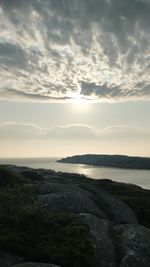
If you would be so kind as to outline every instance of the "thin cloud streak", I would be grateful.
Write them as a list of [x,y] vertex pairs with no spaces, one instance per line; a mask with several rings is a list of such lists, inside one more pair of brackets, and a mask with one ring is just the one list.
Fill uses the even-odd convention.
[[127,139],[134,138],[144,138],[144,137],[149,139],[150,133],[150,128],[145,129],[138,127],[127,125],[110,126],[100,129],[96,129],[90,125],[80,124],[75,124],[63,125],[65,126],[60,125],[52,127],[47,127],[43,128],[35,124],[12,121],[7,121],[0,124],[0,137],[4,139],[8,139],[13,138],[17,139],[18,137],[24,139],[31,139],[49,140],[53,139],[60,140],[70,140],[74,139],[79,140],[85,140],[89,139],[94,140],[98,140],[118,138],[123,138]]

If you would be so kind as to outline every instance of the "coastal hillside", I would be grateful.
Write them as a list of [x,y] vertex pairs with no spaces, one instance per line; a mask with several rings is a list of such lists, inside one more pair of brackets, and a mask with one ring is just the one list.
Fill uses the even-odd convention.
[[94,180],[80,174],[56,172],[51,170],[35,169],[10,165],[10,166],[0,166],[0,266],[5,267],[71,267],[133,267],[149,267],[150,257],[150,191],[131,184],[119,183],[108,180]]
[[104,167],[112,167],[128,169],[141,169],[150,170],[150,158],[142,157],[135,157],[119,155],[111,155],[91,154],[86,154],[84,155],[77,155],[60,159],[60,160],[57,161],[63,163],[83,164]]

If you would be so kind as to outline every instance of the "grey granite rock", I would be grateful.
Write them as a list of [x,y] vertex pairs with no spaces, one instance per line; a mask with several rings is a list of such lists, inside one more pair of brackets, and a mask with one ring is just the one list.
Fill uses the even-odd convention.
[[142,226],[138,225],[122,225],[118,226],[118,225],[114,227],[114,231],[116,234],[116,242],[118,243],[118,247],[120,259],[120,263],[119,267],[150,267],[150,230]]
[[89,184],[85,184],[83,187],[87,190],[93,193],[93,197],[94,203],[95,201],[97,205],[102,211],[106,212],[107,215],[110,220],[111,221],[115,223],[122,224],[137,224],[138,222],[136,217],[134,213],[131,208],[130,208],[124,203],[115,196],[114,196],[107,192],[100,189],[95,186]]
[[12,267],[60,267],[60,266],[47,263],[48,264],[44,263],[40,263],[32,262],[27,262],[25,263],[19,264],[11,266]]
[[87,196],[88,197],[92,197],[92,193],[90,193],[90,192],[86,190],[81,188],[79,185],[75,184],[69,184],[57,182],[58,183],[54,182],[47,182],[43,184],[40,189],[40,194],[58,193],[63,193],[63,192],[67,193],[76,194],[76,192],[80,192],[82,194]]
[[17,256],[17,255],[12,254],[4,250],[0,250],[0,267],[8,267],[8,266],[22,262],[23,260],[22,258]]
[[71,192],[53,193],[45,195],[41,195],[40,194],[39,199],[44,205],[44,206],[53,211],[60,212],[66,212],[68,211],[76,213],[91,213],[101,218],[107,218],[107,215],[98,208],[94,202],[85,195],[84,195],[79,192],[72,192],[74,191]]
[[101,219],[91,214],[80,214],[85,220],[89,227],[91,235],[91,240],[94,247],[95,253],[95,267],[116,267],[115,252],[113,241],[110,234],[111,223],[107,220],[103,219]]
[[[43,205],[52,211],[61,212],[73,212],[79,214],[89,226],[91,241],[95,251],[95,267],[150,267],[150,230],[139,225],[133,211],[125,204],[113,195],[101,189],[99,185],[96,185],[91,182],[80,182],[74,179],[72,184],[68,178],[65,179],[61,178],[61,174],[56,174],[58,179],[56,180],[54,176],[52,180],[50,178],[52,174],[47,171],[42,174],[47,178],[41,182],[40,188],[39,199]],[[33,262],[23,263],[23,259],[3,251],[0,251],[0,267],[56,267],[56,265],[41,263],[37,263]],[[66,177],[64,173],[62,177]],[[40,170],[41,174],[43,170]]]

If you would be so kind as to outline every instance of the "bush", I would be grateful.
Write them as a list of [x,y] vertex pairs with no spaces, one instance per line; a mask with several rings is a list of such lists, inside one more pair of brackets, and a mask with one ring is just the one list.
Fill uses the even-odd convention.
[[28,178],[32,181],[42,181],[43,177],[42,179],[42,175],[41,175],[37,172],[35,171],[30,170],[26,171],[22,171],[21,174],[23,176],[26,178]]
[[64,266],[68,267],[71,266],[83,266],[90,267],[94,262],[94,255],[92,246],[90,242],[88,226],[84,222],[79,216],[72,214],[66,213],[52,214],[47,210],[40,207],[36,208],[27,208],[21,211],[10,218],[9,217],[5,218],[5,222],[1,222],[0,239],[0,245],[6,249],[8,249],[13,252],[17,253],[21,256],[23,256],[25,260],[37,261],[42,262],[50,262]]
[[11,186],[15,184],[20,184],[22,181],[21,176],[15,173],[14,173],[6,168],[4,167],[0,167],[0,187],[9,186]]

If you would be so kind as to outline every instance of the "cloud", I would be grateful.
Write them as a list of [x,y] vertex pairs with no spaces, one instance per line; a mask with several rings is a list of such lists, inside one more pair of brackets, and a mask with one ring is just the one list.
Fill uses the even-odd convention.
[[134,126],[126,125],[120,125],[116,126],[113,126],[104,128],[97,131],[97,135],[102,138],[121,138],[128,140],[133,139],[144,138],[142,139],[147,138],[149,141],[150,139],[150,128],[143,128]]
[[89,139],[94,138],[96,137],[96,133],[94,128],[88,125],[80,124],[72,124],[64,126],[55,126],[51,128],[47,127],[48,128],[42,128],[37,125],[29,123],[20,122],[12,121],[5,121],[0,124],[0,138],[3,139],[18,139],[44,140],[49,140],[53,139],[60,140],[65,140],[63,139],[70,140],[74,139],[78,140],[81,139],[81,140],[85,139],[85,140]]
[[14,139],[34,139],[35,137],[39,139],[42,134],[42,131],[40,127],[34,124],[24,123],[13,121],[6,121],[0,124],[0,138],[3,139],[9,139],[7,140]]
[[143,128],[127,125],[110,126],[105,128],[99,129],[94,128],[90,125],[82,124],[76,124],[62,125],[64,126],[59,125],[51,127],[42,128],[38,125],[29,123],[12,121],[5,121],[0,124],[0,136],[1,140],[8,140],[12,139],[21,140],[35,140],[46,141],[50,140],[63,141],[69,141],[76,140],[84,142],[88,140],[100,142],[116,140],[117,141],[120,139],[128,140],[141,139],[146,140],[144,139],[150,140],[150,128]]
[[25,68],[26,62],[26,57],[23,49],[20,47],[11,43],[0,43],[0,64],[3,66],[10,67]]
[[140,127],[126,125],[110,126],[105,128],[99,129],[97,129],[89,125],[81,124],[69,124],[71,125],[61,126],[56,126],[52,128],[47,130],[45,133],[44,138],[65,139],[69,140],[70,139],[78,139],[85,140],[89,139],[94,140],[101,141],[105,139],[109,140],[121,138],[122,139],[129,139],[146,138],[150,139],[150,128],[144,129]]
[[150,33],[149,29],[150,19],[150,0],[74,0],[70,1],[66,0],[47,0],[43,1],[31,0],[32,1],[0,0],[0,14],[1,18],[0,25],[0,90],[4,95],[4,90],[8,99],[16,89],[16,97],[20,96],[27,99],[39,101],[69,101],[78,94],[84,97],[98,102],[110,100],[116,101],[132,99],[150,99]]
[[41,102],[46,101],[46,102],[49,101],[55,102],[62,101],[69,101],[72,99],[69,97],[64,96],[60,97],[56,97],[50,96],[43,94],[44,95],[34,92],[36,93],[29,93],[21,91],[14,89],[10,89],[6,88],[0,92],[0,98],[5,100],[9,97],[11,97],[11,100],[15,100],[17,99],[21,100],[38,101],[36,102],[43,101]]
[[96,133],[94,128],[92,126],[81,124],[69,124],[71,125],[63,126],[56,126],[47,131],[46,135],[45,136],[46,138],[63,139],[69,140],[70,139],[80,140],[92,139],[96,137]]

